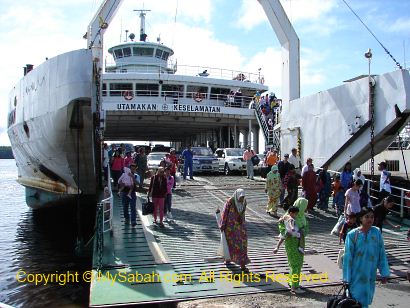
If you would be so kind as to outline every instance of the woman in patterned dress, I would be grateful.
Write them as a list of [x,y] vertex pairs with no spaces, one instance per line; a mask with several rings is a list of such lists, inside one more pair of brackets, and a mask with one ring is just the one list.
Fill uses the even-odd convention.
[[266,212],[276,218],[278,218],[277,213],[277,207],[282,188],[282,185],[277,165],[272,165],[271,170],[267,175],[265,185],[265,191],[268,195],[268,203],[267,205]]
[[220,229],[225,232],[227,242],[231,259],[232,260],[225,260],[225,265],[232,261],[241,266],[242,271],[247,271],[246,264],[250,263],[247,252],[247,231],[245,219],[246,204],[245,195],[245,191],[242,189],[237,189],[231,198],[228,199],[224,206],[221,217],[221,224]]

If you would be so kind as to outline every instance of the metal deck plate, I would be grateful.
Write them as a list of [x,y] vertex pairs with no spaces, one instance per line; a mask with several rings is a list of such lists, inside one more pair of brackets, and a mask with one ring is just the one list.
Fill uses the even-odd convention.
[[[172,211],[175,221],[170,223],[165,223],[166,228],[162,229],[152,224],[152,216],[141,216],[141,200],[137,203],[138,213],[136,230],[124,224],[120,200],[116,197],[114,212],[114,228],[112,236],[105,235],[105,249],[103,259],[104,268],[99,278],[95,270],[90,292],[90,306],[94,307],[127,304],[139,304],[155,302],[174,301],[250,293],[278,291],[287,289],[287,284],[284,280],[277,282],[273,274],[288,274],[289,269],[283,245],[277,255],[273,255],[272,250],[277,241],[277,220],[266,215],[265,208],[267,198],[264,192],[264,182],[246,180],[242,177],[196,177],[196,181],[185,181],[173,194]],[[252,262],[248,266],[250,274],[242,274],[238,266],[234,265],[226,267],[216,254],[220,234],[216,224],[215,211],[217,207],[222,208],[224,203],[237,187],[246,188],[248,207],[246,216],[248,231],[248,253]],[[338,238],[329,234],[337,219],[330,212],[318,211],[313,215],[308,215],[310,226],[310,233],[306,240],[306,247],[316,250],[317,254],[305,255],[302,273],[311,278],[315,277],[315,281],[302,281],[301,285],[308,287],[338,283],[341,278],[341,272],[336,263],[339,247]],[[401,237],[384,234],[393,277],[404,276],[409,256],[409,244]]]

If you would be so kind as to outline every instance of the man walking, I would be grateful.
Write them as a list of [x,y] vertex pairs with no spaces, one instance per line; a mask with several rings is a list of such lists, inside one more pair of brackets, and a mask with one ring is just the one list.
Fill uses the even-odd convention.
[[136,165],[131,163],[130,168],[130,174],[123,173],[118,181],[118,185],[124,187],[121,193],[121,199],[123,207],[123,213],[125,220],[125,224],[128,224],[130,221],[129,207],[131,214],[131,224],[134,229],[136,226],[136,180],[135,182]]
[[251,146],[249,145],[248,144],[247,149],[244,153],[243,156],[244,161],[246,161],[247,165],[247,178],[253,180],[254,178],[254,168],[252,160],[252,158],[255,154],[253,150],[251,150]]
[[297,150],[296,148],[292,148],[291,153],[289,157],[289,163],[294,165],[295,169],[295,172],[299,175],[301,175],[301,172],[302,166],[300,157],[298,155]]
[[[278,166],[278,168],[281,180],[283,187],[285,187],[285,178],[287,174],[290,169],[291,164],[288,162],[289,156],[289,154],[285,154],[283,160],[279,161]],[[280,200],[281,205],[283,205],[284,199],[285,191],[284,189],[281,191]]]
[[182,156],[184,159],[184,170],[183,179],[186,180],[187,174],[189,168],[189,175],[191,180],[193,180],[193,152],[191,149],[191,145],[188,145],[186,149],[182,152]]

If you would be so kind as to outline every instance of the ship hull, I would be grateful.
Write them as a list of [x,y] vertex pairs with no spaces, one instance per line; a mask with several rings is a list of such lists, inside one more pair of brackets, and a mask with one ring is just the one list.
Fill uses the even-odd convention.
[[26,75],[14,88],[10,93],[8,133],[18,169],[18,182],[26,187],[26,200],[28,205],[35,209],[69,202],[75,199],[77,195],[96,195],[96,176],[94,160],[93,121],[91,102],[92,61],[91,52],[87,50],[78,50],[60,55],[47,61]]

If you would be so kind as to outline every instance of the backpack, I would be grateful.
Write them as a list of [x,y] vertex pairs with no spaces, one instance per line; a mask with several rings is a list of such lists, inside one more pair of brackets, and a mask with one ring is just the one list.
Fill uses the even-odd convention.
[[260,160],[259,156],[255,154],[251,159],[253,165],[255,166],[259,164]]

